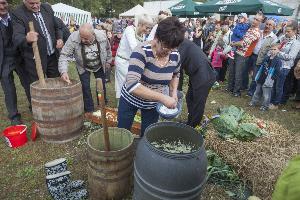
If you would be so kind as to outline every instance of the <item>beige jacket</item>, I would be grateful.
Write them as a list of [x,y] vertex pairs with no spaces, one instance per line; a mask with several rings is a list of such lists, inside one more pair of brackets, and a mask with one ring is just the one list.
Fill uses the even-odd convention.
[[[61,74],[65,72],[68,72],[68,64],[70,60],[72,60],[73,56],[74,56],[76,64],[77,69],[79,74],[83,74],[85,72],[85,68],[83,66],[83,61],[81,52],[82,44],[81,46],[81,41],[79,33],[79,31],[76,31],[71,34],[63,48],[60,54],[58,65],[58,69],[60,73]],[[111,63],[112,59],[112,56],[110,44],[108,40],[104,31],[95,29],[96,40],[99,42],[100,46],[100,57],[104,71],[105,73],[105,69],[107,65]]]
[[275,34],[271,33],[273,34],[270,34],[266,37],[264,42],[263,42],[261,47],[259,51],[258,50],[258,55],[256,63],[257,66],[261,65],[265,57],[269,51],[269,48],[270,50],[272,44],[277,42],[277,38]]

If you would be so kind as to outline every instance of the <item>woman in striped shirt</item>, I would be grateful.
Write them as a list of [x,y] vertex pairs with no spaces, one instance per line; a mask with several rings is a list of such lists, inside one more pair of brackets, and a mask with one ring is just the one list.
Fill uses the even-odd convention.
[[[141,130],[141,136],[143,136],[145,129],[150,125],[158,121],[159,116],[156,110],[157,101],[169,108],[175,108],[177,104],[177,89],[179,77],[180,66],[178,65],[180,58],[177,48],[184,38],[184,34],[185,30],[183,26],[176,17],[171,17],[159,22],[155,37],[152,41],[143,43],[135,48],[130,58],[128,72],[125,83],[122,88],[118,111],[118,127],[130,130],[137,110],[140,109],[142,117]],[[162,93],[169,87],[169,95]]]

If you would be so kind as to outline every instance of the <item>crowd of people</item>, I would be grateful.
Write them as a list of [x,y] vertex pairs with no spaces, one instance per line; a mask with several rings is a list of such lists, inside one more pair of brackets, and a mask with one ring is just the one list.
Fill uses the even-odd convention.
[[[170,11],[160,11],[156,20],[146,14],[130,19],[108,19],[104,21],[93,18],[92,24],[83,24],[78,27],[73,19],[67,25],[63,19],[55,17],[50,5],[39,0],[24,0],[22,4],[14,10],[8,11],[8,0],[0,0],[0,50],[1,84],[4,92],[7,111],[12,124],[21,124],[21,117],[18,111],[16,89],[14,82],[13,71],[17,71],[30,105],[30,84],[38,79],[32,47],[33,41],[38,43],[44,75],[49,78],[61,77],[64,81],[71,83],[68,73],[68,66],[70,61],[74,60],[82,87],[84,102],[84,109],[86,113],[92,113],[95,109],[90,86],[90,78],[91,74],[103,81],[105,101],[108,102],[105,85],[110,82],[112,67],[115,67],[115,88],[119,111],[118,120],[118,127],[130,129],[137,111],[141,109],[142,119],[142,136],[147,126],[158,121],[158,114],[155,108],[158,101],[170,109],[176,107],[177,101],[177,90],[182,90],[184,71],[190,79],[186,99],[189,113],[187,124],[195,128],[199,124],[203,114],[206,100],[210,89],[213,85],[224,82],[227,76],[227,91],[231,93],[233,97],[240,97],[244,90],[249,97],[249,106],[261,105],[260,110],[277,109],[280,104],[284,104],[296,93],[295,100],[297,100],[295,108],[300,109],[300,80],[295,79],[299,76],[300,38],[298,34],[298,22],[291,20],[285,20],[280,22],[273,18],[266,17],[260,12],[249,18],[246,13],[241,13],[236,17],[230,16],[218,21],[214,17],[191,19],[182,22],[176,17],[172,17]],[[29,29],[29,20],[34,22],[35,32]]]
[[206,20],[196,18],[195,22],[190,20],[185,20],[185,26],[187,31],[185,36],[201,47],[210,60],[217,77],[217,84],[224,81],[226,73],[228,73],[227,86],[227,91],[232,93],[233,97],[241,97],[242,91],[246,91],[246,95],[251,98],[249,106],[257,106],[262,98],[261,110],[266,111],[269,109],[278,109],[278,106],[286,104],[289,98],[293,97],[296,102],[295,108],[300,110],[300,105],[299,80],[296,79],[297,73],[297,66],[300,56],[300,39],[298,21],[290,19],[283,19],[280,21],[275,17],[266,17],[260,11],[254,16],[249,18],[245,12],[238,15],[236,20],[231,16],[227,17],[223,20],[219,21],[212,17]]

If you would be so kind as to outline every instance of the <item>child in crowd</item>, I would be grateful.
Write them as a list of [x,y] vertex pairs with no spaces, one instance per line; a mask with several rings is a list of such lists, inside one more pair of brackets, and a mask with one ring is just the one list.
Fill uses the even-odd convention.
[[280,45],[276,43],[271,46],[270,51],[270,56],[266,56],[266,57],[263,62],[259,69],[259,70],[255,78],[255,80],[257,84],[255,92],[249,104],[250,106],[254,106],[258,104],[261,98],[262,98],[262,105],[259,110],[266,111],[269,109],[271,97],[272,90],[276,77],[277,77],[281,67],[282,67],[282,63],[280,59],[278,56]]
[[233,30],[232,29],[233,33],[231,39],[232,42],[237,42],[242,40],[245,34],[250,27],[250,24],[248,22],[247,15],[246,13],[242,13],[238,15],[238,21]]
[[[246,13],[242,13],[238,15],[238,21],[232,31],[231,42],[237,42],[242,40],[245,34],[250,27],[251,26],[248,22],[247,14]],[[228,47],[230,48],[225,48],[227,49],[223,52],[227,53],[231,50],[235,51],[236,49],[236,47]]]
[[[122,37],[122,33],[123,31],[121,27],[118,27],[117,29],[116,27],[115,34],[113,34],[111,39],[109,40],[110,42],[112,54],[112,59],[111,66],[112,68],[115,64],[115,59],[117,50],[119,46],[120,41]],[[113,69],[109,68],[111,69],[106,69],[106,77],[105,79],[106,83],[107,83],[111,81],[110,77],[111,75],[111,70]]]
[[223,62],[226,58],[226,56],[227,55],[223,54],[223,49],[224,43],[222,39],[219,39],[215,48],[212,54],[212,61],[211,63],[215,71],[217,76],[216,77],[216,81],[219,82],[220,77],[220,73],[223,63]]

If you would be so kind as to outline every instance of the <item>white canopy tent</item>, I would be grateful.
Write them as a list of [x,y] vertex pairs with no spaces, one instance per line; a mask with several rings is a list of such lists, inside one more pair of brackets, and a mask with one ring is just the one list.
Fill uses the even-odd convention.
[[137,5],[134,7],[123,13],[119,14],[119,16],[124,17],[133,17],[137,15],[148,14],[148,11],[142,7],[142,6],[138,4],[139,5]]
[[54,12],[54,15],[60,18],[63,16],[65,21],[67,21],[68,24],[71,18],[73,17],[75,21],[78,25],[80,25],[84,23],[91,23],[91,13],[74,7],[62,3],[58,3],[51,6]]
[[154,1],[144,2],[143,6],[148,12],[147,14],[154,16],[157,16],[159,12],[159,11],[168,9],[183,0],[168,0],[166,1]]

